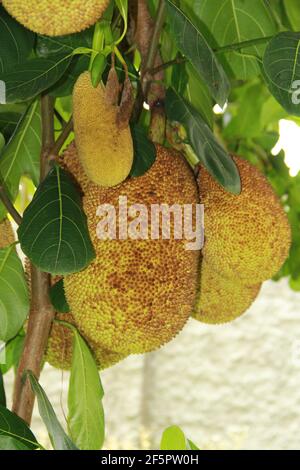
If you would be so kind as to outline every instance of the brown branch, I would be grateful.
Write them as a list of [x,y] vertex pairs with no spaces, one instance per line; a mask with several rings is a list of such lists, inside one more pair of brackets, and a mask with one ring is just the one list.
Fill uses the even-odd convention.
[[49,154],[52,156],[57,156],[69,135],[72,132],[73,128],[73,121],[72,116],[67,123],[66,121],[61,133],[51,149]]
[[12,203],[5,190],[3,186],[1,184],[0,189],[0,198],[3,204],[6,208],[8,212],[12,217],[18,226],[22,222],[22,218]]
[[[42,366],[43,358],[49,335],[51,326],[55,313],[50,301],[49,296],[50,278],[49,274],[41,272],[31,264],[31,304],[26,336],[24,346],[17,373],[15,383],[12,410],[30,425],[35,398],[29,382],[25,375],[26,370],[31,370],[36,377],[39,378]],[[40,163],[40,179],[42,182],[49,170],[49,160],[50,152],[54,144],[54,137],[53,100],[48,96],[42,96],[42,147]]]

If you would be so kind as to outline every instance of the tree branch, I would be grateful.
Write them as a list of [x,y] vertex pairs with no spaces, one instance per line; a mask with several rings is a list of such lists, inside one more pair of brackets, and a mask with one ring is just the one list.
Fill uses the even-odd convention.
[[57,156],[63,145],[71,132],[72,132],[73,128],[73,121],[72,116],[67,123],[64,126],[61,133],[50,151],[50,156]]
[[5,190],[3,186],[1,184],[0,189],[0,198],[3,204],[6,208],[8,212],[12,217],[18,226],[22,222],[22,218],[12,203]]
[[[43,358],[55,312],[49,299],[50,275],[42,272],[31,264],[31,304],[26,336],[24,346],[17,373],[15,382],[13,402],[12,410],[30,425],[35,397],[32,391],[29,381],[25,375],[26,370],[31,370],[37,378],[39,378],[42,366]],[[42,96],[42,147],[40,163],[40,179],[42,182],[49,170],[49,163],[50,151],[54,144],[54,121],[53,100],[48,96]]]

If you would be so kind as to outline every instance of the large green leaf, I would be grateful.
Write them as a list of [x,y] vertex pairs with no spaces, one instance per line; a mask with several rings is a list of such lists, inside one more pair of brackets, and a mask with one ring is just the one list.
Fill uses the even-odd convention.
[[70,308],[67,301],[65,294],[64,288],[63,279],[60,279],[59,281],[54,284],[51,288],[49,293],[51,302],[56,312],[64,313],[68,313],[70,312]]
[[184,96],[202,116],[211,129],[213,126],[213,105],[212,100],[207,87],[197,74],[195,70],[191,64],[186,64],[186,69],[189,77],[187,85],[185,91]]
[[224,106],[228,96],[230,87],[225,73],[222,67],[208,43],[200,31],[182,11],[169,0],[166,0],[166,3],[169,15],[168,19],[177,45],[181,52],[187,57],[194,67],[209,89],[211,94],[220,106]]
[[24,339],[25,337],[23,332],[19,332],[19,333],[5,344],[5,363],[0,364],[0,371],[4,374],[14,366],[15,371],[18,366],[24,343]]
[[235,194],[239,194],[241,189],[239,173],[233,160],[218,142],[215,138],[211,130],[198,112],[192,106],[173,90],[169,89],[167,92],[166,103],[166,109],[169,120],[180,122],[185,128],[190,142],[199,160],[216,180],[225,188],[229,191]]
[[134,147],[134,159],[132,168],[130,174],[131,176],[136,177],[143,175],[151,167],[155,160],[156,156],[156,151],[155,146],[148,138],[144,129],[141,125],[136,124],[131,126],[131,130],[133,143]]
[[24,322],[29,310],[29,300],[28,291],[22,264],[16,252],[14,244],[8,247],[0,250],[0,340],[7,341],[16,335]]
[[26,29],[9,15],[7,13],[1,5],[0,8],[0,42],[1,46],[0,53],[0,72],[2,72],[14,64],[18,64],[30,54],[34,43],[34,33]]
[[43,91],[50,88],[53,85],[59,80],[69,66],[72,59],[72,55],[67,55],[57,55],[46,58],[31,58],[19,64],[18,67],[13,66],[8,69],[6,69],[4,73],[0,73],[0,80],[4,81],[6,85],[6,99],[7,103],[11,103],[25,101],[33,98]]
[[58,420],[51,404],[45,392],[41,386],[32,372],[28,370],[28,377],[30,381],[32,389],[35,394],[37,398],[39,411],[41,417],[46,427],[52,444],[55,450],[78,450],[78,449],[65,432]]
[[[271,36],[276,33],[276,26],[269,7],[264,0],[253,0],[249,1],[241,0],[199,0],[193,3],[193,7],[194,11],[208,29],[218,45],[223,46],[258,38]],[[259,68],[256,60],[246,55],[251,55],[261,56],[264,50],[265,45],[255,45],[239,51],[234,51],[226,53],[227,61],[237,79],[247,79],[259,74]]]
[[299,0],[283,0],[284,5],[287,15],[292,27],[297,32],[300,28],[300,5]]
[[[9,194],[13,202],[17,196],[20,178],[24,174],[28,174],[37,186],[39,178],[39,161],[41,146],[41,126],[40,101],[36,100],[27,110],[23,116],[10,140],[6,146],[2,151],[0,155],[0,179]],[[1,202],[0,207],[0,220],[5,215],[6,211]]]
[[263,59],[263,71],[266,82],[270,91],[277,100],[288,113],[300,116],[300,33],[292,32],[284,32],[275,36],[269,43],[266,49]]
[[55,274],[64,275],[82,270],[90,263],[96,255],[89,236],[86,217],[83,211],[81,199],[70,175],[56,164],[38,188],[31,203],[24,212],[23,220],[18,230],[18,234],[22,249],[26,256],[41,270]]
[[89,348],[83,339],[74,328],[74,344],[71,373],[69,385],[68,402],[69,415],[68,416],[68,425],[70,434],[78,447],[83,450],[100,450],[103,444],[105,432],[104,413],[102,402],[104,393],[95,361]]
[[160,449],[163,450],[187,450],[187,442],[184,434],[182,430],[177,426],[173,425],[165,429],[162,436],[160,445]]
[[27,425],[23,420],[13,413],[4,407],[5,406],[0,405],[0,436],[3,440],[0,439],[0,449],[14,448],[13,446],[19,450],[23,448],[22,446],[27,449],[32,450],[36,449],[40,446],[35,437]]
[[[0,130],[3,135],[4,135],[5,139],[8,139],[13,133],[16,127],[20,120],[21,116],[19,113],[14,112],[0,112]],[[0,110],[1,111],[1,107]]]

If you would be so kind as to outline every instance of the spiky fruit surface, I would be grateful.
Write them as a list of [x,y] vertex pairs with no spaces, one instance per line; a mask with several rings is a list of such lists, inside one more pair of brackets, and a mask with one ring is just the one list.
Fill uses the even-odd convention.
[[238,279],[247,285],[256,284],[270,278],[277,273],[288,255],[291,237],[291,232],[287,217],[277,196],[266,179],[253,165],[239,157],[234,157],[240,173],[242,190],[240,195],[234,195],[227,192],[210,176],[206,170],[202,167],[199,173],[198,180],[200,191],[200,201],[204,204],[205,220],[205,241],[203,251],[203,256],[207,264],[215,271],[225,277]]
[[2,4],[8,12],[27,28],[37,33],[52,36],[57,36],[75,33],[81,31],[94,24],[101,17],[109,2],[108,0],[40,0],[35,2],[26,0],[2,0]]
[[[45,356],[45,360],[54,367],[64,370],[70,370],[72,362],[73,346],[73,334],[71,329],[61,324],[54,322],[51,329]],[[125,357],[120,354],[105,350],[94,343],[87,341],[95,358],[99,369],[100,370],[110,367]],[[61,320],[76,326],[72,313],[65,314],[59,313],[56,316],[56,320]]]
[[104,86],[100,83],[96,89],[92,86],[90,72],[84,72],[78,79],[74,87],[73,94],[73,112],[75,139],[79,158],[86,173],[90,180],[96,184],[105,187],[111,187],[117,185],[126,179],[131,169],[133,161],[133,145],[129,126],[120,128],[117,124],[117,117],[118,107],[109,103],[107,99]]
[[10,222],[8,219],[6,219],[0,222],[0,249],[5,247],[14,243],[15,239],[14,233]]
[[87,189],[90,182],[79,160],[77,150],[74,142],[72,142],[64,152],[60,159],[60,164],[64,169],[68,170],[73,177],[80,188],[83,195]]
[[261,284],[250,285],[250,286],[240,283],[238,279],[229,279],[221,275],[212,269],[204,260],[201,267],[200,291],[197,300],[193,317],[203,323],[216,324],[225,323],[234,320],[243,314],[250,306],[257,296],[260,290]]
[[189,204],[198,202],[198,193],[192,172],[182,157],[176,152],[157,146],[157,159],[148,172],[141,177],[128,179],[120,187],[104,189],[94,184],[90,185],[83,200],[84,208],[88,218],[89,230],[97,255],[96,259],[85,271],[65,277],[65,290],[67,299],[78,327],[86,337],[106,349],[124,354],[148,352],[171,340],[183,327],[192,311],[195,299],[199,261],[199,251],[190,251],[185,249],[185,240],[161,240],[131,240],[98,240],[96,230],[99,220],[96,216],[96,210],[100,204],[108,203],[118,207],[120,195],[127,196],[128,205],[143,203],[150,213],[150,204]]

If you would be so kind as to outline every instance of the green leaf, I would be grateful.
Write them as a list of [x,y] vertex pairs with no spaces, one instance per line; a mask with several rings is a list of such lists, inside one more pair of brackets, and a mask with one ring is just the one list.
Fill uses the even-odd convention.
[[223,107],[228,97],[230,86],[225,73],[222,67],[211,48],[202,34],[183,12],[169,0],[166,0],[167,9],[169,14],[169,21],[174,37],[179,49],[188,59],[192,64],[197,72],[204,81],[209,89],[211,94],[219,105]]
[[24,337],[25,339],[24,333],[19,333],[15,337],[8,341],[5,345],[5,363],[0,365],[0,369],[4,375],[6,373],[14,366],[15,371],[18,366],[24,343]]
[[[18,125],[12,137],[0,154],[0,178],[1,182],[5,187],[12,201],[14,201],[18,193],[20,177],[24,174],[29,174],[36,186],[38,184],[39,176],[39,162],[41,147],[41,124],[40,101],[36,100],[26,111]],[[0,202],[0,220],[6,214],[6,210]]]
[[135,124],[131,126],[131,132],[133,141],[134,151],[134,159],[132,168],[130,174],[133,177],[137,177],[142,175],[147,172],[154,162],[156,158],[156,152],[155,145],[149,140],[143,127],[139,124]]
[[283,2],[287,15],[288,18],[293,29],[296,31],[300,29],[300,5],[299,0],[283,0]]
[[78,447],[83,450],[100,450],[103,444],[105,432],[104,415],[102,401],[104,394],[99,374],[95,360],[88,346],[78,332],[73,327],[74,335],[74,345],[68,397],[68,407],[69,411],[68,420],[68,426],[70,434]]
[[200,450],[194,443],[194,442],[189,439],[187,439],[187,443],[190,450]]
[[[2,445],[8,446],[9,445],[17,445],[14,441],[18,441],[18,445],[24,445],[25,448],[33,450],[38,448],[40,446],[35,437],[25,422],[15,414],[8,410],[4,406],[0,405],[0,437],[3,439],[0,443],[0,449],[3,449]],[[4,440],[4,437],[13,439],[13,441]]]
[[187,444],[185,436],[182,430],[177,426],[173,425],[165,429],[162,436],[160,445],[160,449],[163,450],[186,450],[187,448]]
[[[239,0],[204,0],[202,1],[193,2],[193,9],[195,13],[205,25],[215,40],[217,45],[221,47],[226,45],[238,43],[253,39],[271,36],[276,33],[276,26],[269,7],[264,0],[253,0],[249,1]],[[260,70],[255,58],[248,57],[249,55],[262,56],[265,46],[264,44],[251,46],[240,51],[227,52],[226,56],[228,63],[236,78],[245,80],[253,77],[259,74]]]
[[288,113],[300,116],[300,33],[290,32],[284,32],[275,36],[269,43],[266,49],[263,59],[263,74],[269,89],[271,93]]
[[61,279],[52,286],[50,290],[50,299],[54,308],[55,308],[55,311],[62,313],[68,313],[70,312],[70,308],[67,301],[65,294],[64,288],[63,279]]
[[0,73],[0,80],[4,81],[6,85],[6,99],[7,103],[12,103],[25,101],[34,98],[43,91],[54,85],[62,76],[70,64],[72,59],[72,55],[58,55],[47,58],[32,58],[23,62],[16,67],[14,66],[6,69],[4,73]]
[[49,401],[43,389],[38,382],[36,378],[32,372],[28,370],[28,377],[30,381],[32,389],[36,396],[37,397],[39,413],[47,429],[52,445],[55,450],[78,450],[78,449],[65,432],[62,427],[57,418],[52,406]]
[[186,64],[186,67],[189,79],[183,95],[193,106],[200,113],[211,129],[213,126],[213,104],[207,87],[203,81],[200,78],[191,64]]
[[17,450],[21,451],[32,450],[26,445],[20,441],[12,437],[8,436],[1,436],[0,434],[0,450]]
[[239,173],[233,160],[221,146],[215,138],[211,130],[206,123],[195,109],[172,89],[168,89],[166,99],[166,109],[169,120],[181,123],[185,128],[190,142],[199,160],[213,177],[227,190],[235,194],[239,194],[241,189]]
[[6,12],[2,6],[0,6],[0,44],[5,45],[5,47],[1,47],[0,54],[0,72],[4,71],[12,65],[17,64],[29,55],[33,47],[35,35],[16,21]]
[[[7,139],[12,135],[14,131],[22,116],[19,113],[13,112],[0,112],[0,130],[4,137]],[[1,111],[1,107],[0,106],[0,111]]]
[[120,12],[124,22],[124,28],[123,32],[121,36],[118,40],[117,43],[121,42],[125,35],[127,31],[128,23],[128,0],[115,0],[115,3]]
[[95,252],[88,232],[86,216],[83,211],[81,199],[77,189],[68,173],[56,165],[50,171],[46,178],[37,189],[32,201],[24,212],[23,221],[19,227],[18,234],[21,247],[25,255],[41,270],[53,274],[65,275],[82,270],[95,258]]
[[0,153],[3,148],[4,148],[5,144],[5,139],[2,133],[0,131]]
[[0,335],[0,340],[7,341],[17,334],[25,320],[29,310],[29,296],[23,268],[22,264],[16,252],[14,244],[8,247],[0,250]]
[[[0,370],[0,405],[6,407],[6,397],[4,385],[3,375],[1,369]],[[0,350],[2,347],[2,345],[0,345]],[[1,356],[1,351],[0,353],[0,358]]]

